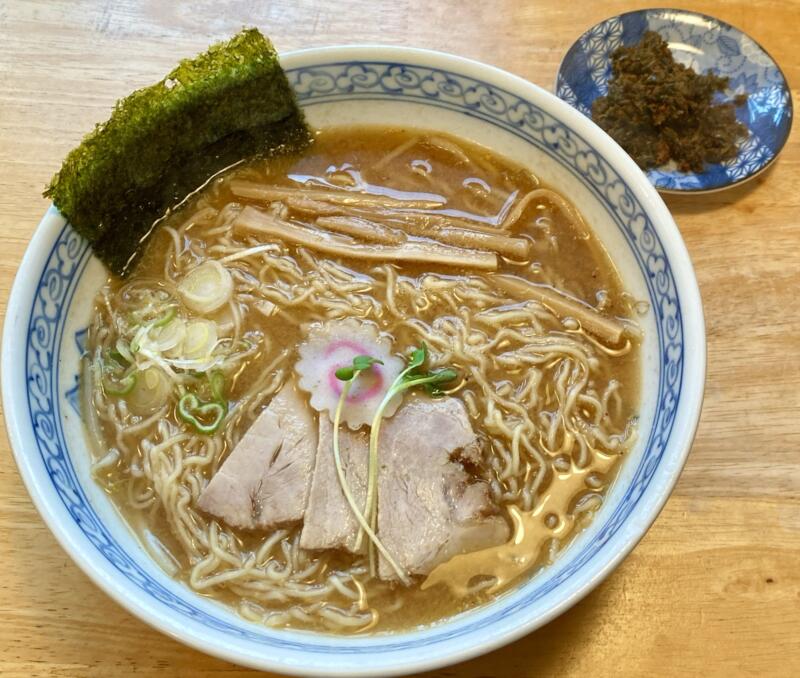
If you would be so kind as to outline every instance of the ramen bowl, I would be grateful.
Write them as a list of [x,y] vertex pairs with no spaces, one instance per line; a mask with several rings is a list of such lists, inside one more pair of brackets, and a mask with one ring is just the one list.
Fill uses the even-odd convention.
[[90,454],[83,429],[79,373],[95,294],[107,273],[83,240],[52,207],[45,215],[23,259],[11,295],[3,336],[2,385],[7,425],[19,470],[38,509],[65,550],[94,582],[133,614],[168,635],[207,653],[244,665],[289,674],[331,676],[399,675],[455,663],[499,647],[541,626],[580,600],[611,572],[642,537],[669,496],[689,452],[700,412],[705,370],[705,340],[701,301],[689,256],[667,208],[636,164],[601,130],[569,105],[526,81],[489,66],[453,56],[415,49],[367,46],[314,49],[286,54],[281,61],[312,126],[379,123],[444,131],[479,144],[528,168],[569,198],[583,214],[616,265],[626,289],[649,307],[639,319],[644,330],[639,438],[591,524],[564,549],[555,562],[491,602],[424,628],[375,635],[349,636],[266,628],[249,622],[168,576],[130,531],[90,473]]

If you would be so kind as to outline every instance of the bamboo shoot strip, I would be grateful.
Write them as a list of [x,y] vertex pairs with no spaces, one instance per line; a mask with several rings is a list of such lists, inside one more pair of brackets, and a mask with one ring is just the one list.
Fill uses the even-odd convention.
[[[370,218],[393,220],[401,219],[406,222],[411,221],[418,227],[451,227],[462,228],[492,234],[509,235],[496,225],[492,225],[483,217],[474,214],[475,220],[466,218],[467,213],[462,212],[460,217],[438,211],[429,211],[425,212],[406,210],[391,211],[379,210],[374,216],[370,214]],[[477,219],[484,219],[482,222]]]
[[521,295],[539,302],[543,304],[560,317],[572,317],[579,321],[585,330],[612,344],[618,344],[621,340],[626,331],[625,325],[618,320],[606,317],[584,302],[568,296],[548,286],[535,284],[515,277],[504,275],[496,275],[491,278],[501,289],[511,293]]
[[306,226],[286,221],[256,208],[248,206],[244,208],[234,223],[234,230],[269,236],[318,251],[350,258],[384,261],[408,261],[440,264],[457,267],[493,270],[497,269],[497,258],[494,254],[430,243],[420,243],[410,242],[395,246],[373,245],[362,245],[349,238],[328,234]]
[[[407,233],[414,235],[427,237],[449,245],[491,251],[516,260],[525,260],[530,252],[530,241],[524,238],[511,236],[498,230],[492,233],[481,230],[451,226],[445,220],[441,222],[405,221],[401,223]],[[394,225],[391,221],[387,225]]]
[[396,230],[358,217],[331,216],[318,218],[315,223],[319,227],[331,231],[365,239],[370,241],[394,245],[402,243],[406,240],[401,230]]
[[[340,205],[303,198],[286,199],[285,204],[291,209],[298,212],[318,216],[347,216],[367,219],[378,222],[385,223],[402,221],[404,223],[412,222],[413,226],[418,229],[454,227],[495,235],[509,235],[498,227],[490,225],[485,221],[470,220],[464,216],[453,216],[438,210],[429,210],[397,209],[352,205]],[[474,215],[476,219],[484,219],[479,215]]]
[[412,235],[425,237],[442,244],[457,247],[461,247],[493,252],[515,259],[521,260],[529,256],[530,242],[523,238],[510,237],[501,233],[488,233],[455,227],[427,225],[423,223],[408,221],[386,222],[386,225],[357,217],[343,217],[321,217],[316,222],[320,227],[381,242],[389,242],[390,234],[405,233]]
[[287,207],[293,211],[314,216],[332,216],[349,214],[353,212],[345,206],[338,205],[303,197],[288,198],[284,201]]
[[344,190],[339,191],[329,190],[267,186],[257,183],[238,180],[231,182],[230,187],[235,196],[271,202],[276,201],[284,201],[294,198],[302,198],[338,204],[365,207],[429,209],[443,206],[444,202],[424,199],[415,199],[403,200],[383,195]]
[[[316,216],[350,216],[370,219],[375,221],[394,220],[412,221],[419,227],[457,227],[494,234],[502,234],[502,230],[492,223],[496,218],[448,209],[434,209],[418,206],[423,202],[438,208],[443,208],[442,202],[401,200],[394,197],[348,191],[326,191],[314,189],[275,187],[239,180],[231,183],[232,190],[238,197],[266,203],[281,202],[295,212]],[[330,195],[343,196],[350,200],[330,201]]]

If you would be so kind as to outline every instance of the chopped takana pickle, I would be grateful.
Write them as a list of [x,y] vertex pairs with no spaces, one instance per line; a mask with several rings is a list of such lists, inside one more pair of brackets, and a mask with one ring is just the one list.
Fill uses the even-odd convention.
[[638,44],[628,47],[620,47],[611,54],[612,72],[607,95],[597,98],[592,105],[592,119],[614,138],[633,158],[642,169],[649,169],[674,161],[681,172],[701,172],[707,163],[719,163],[737,157],[737,141],[748,137],[747,127],[737,120],[735,108],[746,103],[747,95],[738,93],[731,101],[720,101],[719,97],[729,84],[729,79],[709,72],[701,74],[675,61],[667,43],[655,32],[648,30]]

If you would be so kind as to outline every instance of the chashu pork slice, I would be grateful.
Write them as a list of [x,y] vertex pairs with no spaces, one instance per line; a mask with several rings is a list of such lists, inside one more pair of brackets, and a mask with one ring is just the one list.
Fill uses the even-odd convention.
[[[474,480],[461,463],[476,464],[479,460],[479,446],[463,404],[456,398],[431,399],[419,396],[407,401],[394,416],[385,422],[381,431],[379,453],[378,536],[401,567],[411,574],[427,575],[434,567],[458,554],[502,544],[509,539],[510,529],[491,500],[487,482]],[[379,563],[379,576],[383,579],[396,579],[396,573],[382,556]]]
[[[353,552],[359,526],[341,488],[334,462],[333,449],[333,425],[325,412],[319,416],[319,441],[309,500],[304,519],[300,542],[301,547],[309,549],[343,549]],[[344,475],[358,507],[363,511],[366,497],[369,438],[368,430],[352,431],[346,426],[341,426],[339,432],[339,445]]]
[[303,518],[308,499],[317,446],[317,427],[311,410],[293,383],[287,382],[247,431],[200,495],[197,505],[203,510],[219,518],[232,527],[251,529],[268,529],[278,525],[297,521]]

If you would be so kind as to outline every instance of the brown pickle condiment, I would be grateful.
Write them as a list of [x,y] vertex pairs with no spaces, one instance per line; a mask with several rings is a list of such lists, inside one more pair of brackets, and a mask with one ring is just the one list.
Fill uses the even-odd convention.
[[622,146],[644,170],[675,161],[680,172],[702,171],[706,163],[717,163],[732,159],[737,155],[737,141],[748,136],[748,129],[736,119],[735,107],[745,103],[747,95],[737,95],[732,102],[714,102],[715,94],[725,90],[730,79],[708,72],[702,75],[675,61],[666,42],[655,32],[647,31],[639,43],[630,47],[620,47],[612,53],[612,74],[607,95],[596,99],[592,107],[592,118]]

